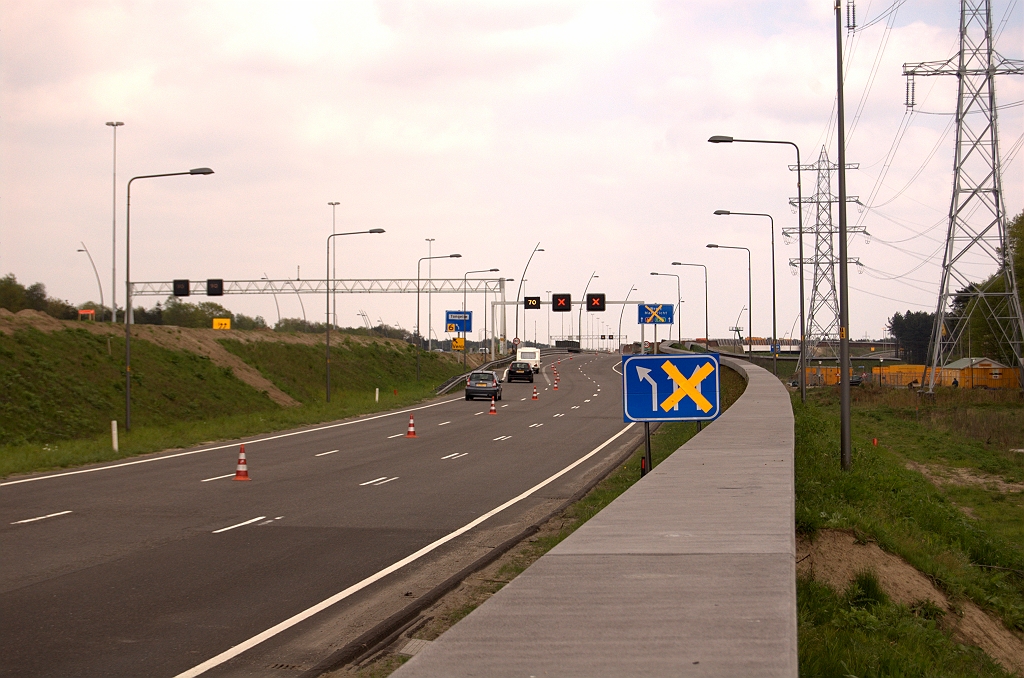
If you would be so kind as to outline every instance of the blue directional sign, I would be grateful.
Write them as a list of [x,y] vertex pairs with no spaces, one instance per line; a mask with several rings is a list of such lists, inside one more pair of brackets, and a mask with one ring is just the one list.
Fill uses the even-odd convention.
[[638,324],[672,324],[674,321],[674,304],[655,304],[638,304]]
[[628,422],[647,421],[706,421],[716,419],[720,413],[720,363],[718,354],[697,354],[693,355],[637,355],[624,357],[622,365],[624,420]]
[[472,311],[456,311],[448,310],[446,313],[446,332],[451,333],[457,332],[462,333],[472,332]]

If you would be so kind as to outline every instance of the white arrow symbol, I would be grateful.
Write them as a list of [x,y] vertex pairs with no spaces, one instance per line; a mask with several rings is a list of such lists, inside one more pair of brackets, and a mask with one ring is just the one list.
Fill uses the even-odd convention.
[[652,411],[657,411],[658,407],[658,403],[657,384],[653,378],[649,376],[651,371],[652,370],[638,366],[636,368],[640,380],[649,382],[652,388]]

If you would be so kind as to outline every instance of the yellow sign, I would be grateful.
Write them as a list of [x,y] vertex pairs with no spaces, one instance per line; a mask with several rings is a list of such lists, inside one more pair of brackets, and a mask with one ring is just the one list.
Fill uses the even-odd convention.
[[448,323],[446,326],[446,332],[449,333],[453,333],[457,331],[456,329],[456,325],[453,323]]
[[462,338],[452,338],[452,351],[465,351],[465,340]]
[[683,376],[676,366],[667,360],[661,367],[679,388],[659,405],[666,413],[688,395],[704,413],[711,410],[713,406],[698,389],[701,382],[708,376],[714,372],[714,367],[712,363],[706,363],[696,370],[689,379]]
[[231,330],[231,318],[214,318],[212,322],[212,328],[215,330]]

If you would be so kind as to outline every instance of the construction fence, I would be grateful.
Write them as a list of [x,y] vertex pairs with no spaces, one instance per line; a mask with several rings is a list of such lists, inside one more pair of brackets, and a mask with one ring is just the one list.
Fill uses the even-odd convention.
[[[966,367],[961,369],[939,368],[936,380],[937,385],[952,386],[955,378],[958,387],[967,388],[1016,389],[1020,388],[1019,372],[1015,369],[1002,367]],[[870,373],[851,370],[851,377],[860,376],[864,384],[873,384],[881,386],[915,388],[927,385],[931,377],[931,369],[923,365],[905,365],[896,365],[872,367]],[[838,385],[841,372],[838,367],[819,366],[805,368],[807,386],[823,386]]]

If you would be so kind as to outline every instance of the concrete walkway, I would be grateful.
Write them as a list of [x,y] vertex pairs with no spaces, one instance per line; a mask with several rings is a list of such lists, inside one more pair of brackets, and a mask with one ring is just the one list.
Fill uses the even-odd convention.
[[417,654],[393,675],[399,678],[438,676],[797,676],[794,505],[794,425],[789,393],[771,373],[742,361],[723,359],[724,363],[747,377],[745,394],[716,421],[463,620]]

